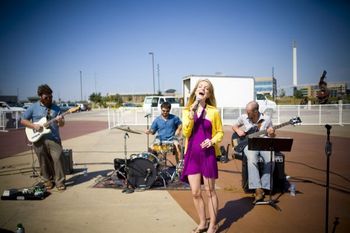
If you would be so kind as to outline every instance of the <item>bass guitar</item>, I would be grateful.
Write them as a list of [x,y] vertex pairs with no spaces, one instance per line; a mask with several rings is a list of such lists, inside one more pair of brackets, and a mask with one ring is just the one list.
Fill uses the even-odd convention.
[[[247,131],[245,136],[241,136],[241,138],[236,132],[232,134],[232,147],[233,145],[235,151],[239,153],[241,153],[248,144],[248,139],[250,138],[257,137],[259,136],[267,133],[267,130],[260,130],[260,132],[258,127],[252,127]],[[278,125],[271,127],[275,130],[288,125],[294,125],[298,124],[302,122],[300,118],[301,117],[294,117],[288,121]]]
[[[44,117],[39,120],[39,121],[34,123],[34,124],[38,124],[42,126],[41,130],[37,130],[27,127],[25,128],[25,132],[27,137],[30,142],[37,142],[42,136],[51,132],[51,130],[48,126],[56,120],[55,118],[48,121],[46,117]],[[78,106],[73,108],[72,108],[60,115],[63,116],[64,116],[70,113],[72,113],[77,111],[81,108]]]

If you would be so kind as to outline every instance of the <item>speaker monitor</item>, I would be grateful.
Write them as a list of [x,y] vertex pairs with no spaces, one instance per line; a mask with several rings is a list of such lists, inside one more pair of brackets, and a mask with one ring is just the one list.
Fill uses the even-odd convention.
[[62,153],[63,155],[63,159],[64,169],[65,175],[67,175],[73,173],[73,162],[72,153],[72,149],[63,149]]

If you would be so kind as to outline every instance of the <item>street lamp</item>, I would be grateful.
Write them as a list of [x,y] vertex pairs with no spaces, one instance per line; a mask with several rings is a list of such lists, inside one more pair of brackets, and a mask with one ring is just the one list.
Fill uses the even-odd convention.
[[155,80],[154,65],[154,53],[153,52],[149,52],[149,55],[153,56],[152,57],[152,66],[153,80],[153,93],[155,93]]

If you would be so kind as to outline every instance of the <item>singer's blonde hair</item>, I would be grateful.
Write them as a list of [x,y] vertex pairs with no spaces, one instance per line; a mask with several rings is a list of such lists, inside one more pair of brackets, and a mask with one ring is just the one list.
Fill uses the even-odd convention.
[[191,93],[188,101],[186,107],[190,107],[195,101],[196,100],[196,96],[195,93],[198,87],[201,82],[205,82],[208,83],[209,87],[208,89],[209,91],[209,98],[206,99],[206,104],[216,107],[216,100],[214,92],[214,88],[211,82],[207,79],[201,79],[203,80],[199,80],[194,87]]

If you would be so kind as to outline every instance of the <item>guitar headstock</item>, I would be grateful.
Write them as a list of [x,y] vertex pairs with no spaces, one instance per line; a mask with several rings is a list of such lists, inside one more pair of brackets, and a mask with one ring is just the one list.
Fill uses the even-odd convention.
[[71,108],[68,110],[67,111],[67,112],[72,113],[73,113],[79,110],[80,108],[80,106],[76,106],[76,107]]
[[300,124],[302,122],[300,118],[301,117],[292,117],[294,118],[290,119],[289,123],[292,125]]

